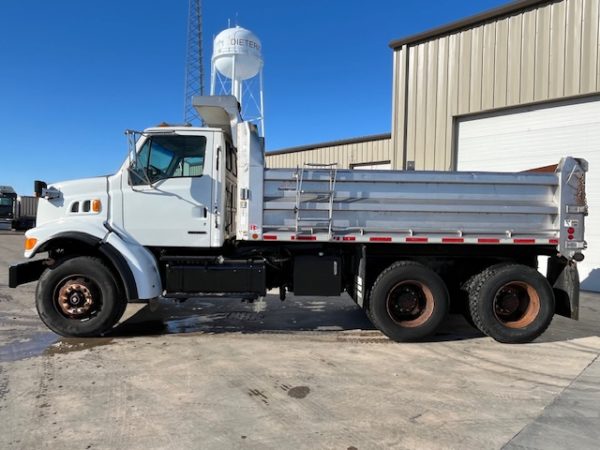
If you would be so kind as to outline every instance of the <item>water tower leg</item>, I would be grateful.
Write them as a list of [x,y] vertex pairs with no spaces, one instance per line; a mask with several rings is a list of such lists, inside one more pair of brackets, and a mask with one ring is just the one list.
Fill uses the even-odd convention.
[[217,74],[215,68],[214,63],[211,62],[211,77],[210,96],[215,95],[216,79]]
[[261,129],[261,133],[262,137],[265,137],[264,112],[264,108],[263,87],[263,72],[262,67],[259,73],[259,89],[260,113]]

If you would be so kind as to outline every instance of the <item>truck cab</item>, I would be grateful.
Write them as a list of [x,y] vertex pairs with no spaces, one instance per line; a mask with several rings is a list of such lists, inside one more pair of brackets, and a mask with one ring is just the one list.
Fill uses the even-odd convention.
[[12,228],[12,225],[14,217],[14,207],[17,195],[13,188],[9,186],[0,186],[0,229],[8,230]]

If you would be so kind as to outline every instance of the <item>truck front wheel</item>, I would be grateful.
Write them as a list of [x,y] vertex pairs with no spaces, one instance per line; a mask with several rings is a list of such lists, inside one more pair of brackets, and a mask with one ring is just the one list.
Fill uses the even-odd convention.
[[370,317],[376,327],[391,339],[400,342],[420,340],[434,333],[445,318],[449,307],[449,298],[446,286],[443,281],[435,272],[420,264],[413,262],[404,261],[396,263],[384,270],[374,283],[369,302]]
[[469,287],[469,307],[471,316],[476,326],[485,334],[500,342],[507,343],[522,343],[532,341],[544,332],[549,325],[553,317],[555,306],[555,301],[553,291],[547,280],[533,268],[524,265],[512,264],[508,264],[501,266],[493,266],[480,273]]
[[110,330],[118,321],[124,312],[125,299],[120,296],[118,287],[110,270],[97,258],[85,256],[81,256],[64,260],[44,272],[40,278],[36,292],[36,305],[39,316],[46,326],[58,334],[65,336],[80,337],[99,336]]

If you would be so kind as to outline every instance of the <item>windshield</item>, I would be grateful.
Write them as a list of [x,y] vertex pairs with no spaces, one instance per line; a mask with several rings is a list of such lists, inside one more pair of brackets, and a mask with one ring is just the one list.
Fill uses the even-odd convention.
[[161,135],[152,137],[146,141],[137,156],[137,160],[132,166],[132,184],[146,184],[146,176],[151,183],[162,179],[180,177],[198,177],[203,175],[206,141],[206,136]]
[[4,218],[8,217],[12,217],[13,201],[14,201],[12,197],[6,197],[2,196],[1,198],[0,196],[0,217]]

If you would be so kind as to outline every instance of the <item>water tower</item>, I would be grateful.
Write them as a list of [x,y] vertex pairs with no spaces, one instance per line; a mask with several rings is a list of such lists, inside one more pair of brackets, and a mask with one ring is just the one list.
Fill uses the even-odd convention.
[[264,135],[263,79],[262,75],[263,63],[260,40],[250,31],[238,26],[222,30],[214,39],[211,66],[211,95],[234,95],[238,100],[241,107],[241,114],[244,120],[256,123],[262,136]]

